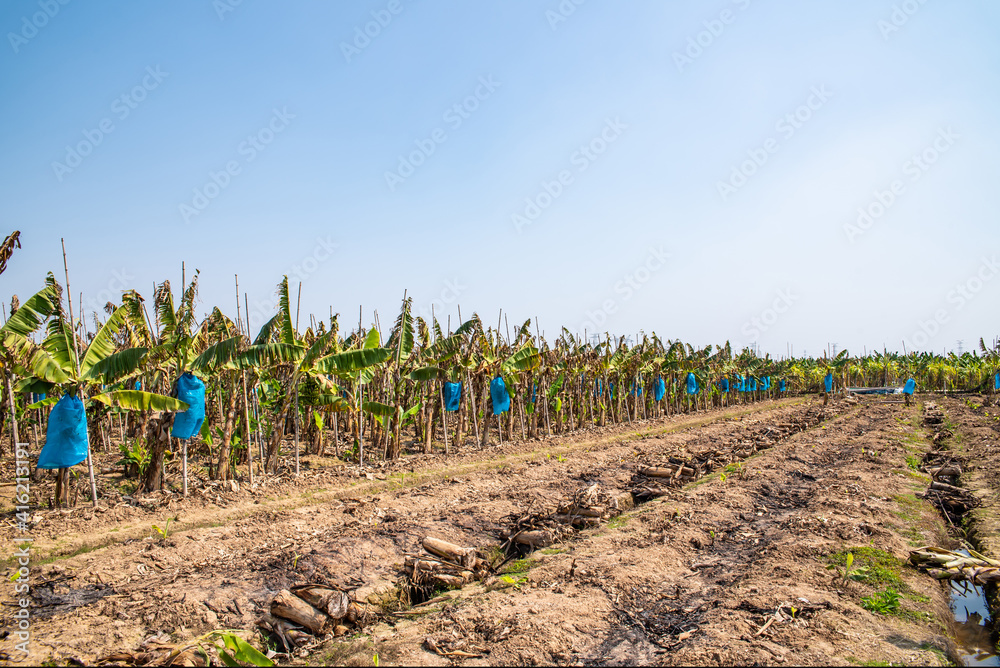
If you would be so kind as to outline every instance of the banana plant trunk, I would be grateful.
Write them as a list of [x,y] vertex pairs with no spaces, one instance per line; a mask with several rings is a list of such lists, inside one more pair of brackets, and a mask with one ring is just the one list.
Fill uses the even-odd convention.
[[15,397],[13,392],[9,374],[5,374],[5,384],[11,416],[11,436],[12,440],[11,447],[11,454],[16,451],[17,445],[20,441],[16,411]]
[[146,438],[150,451],[150,459],[143,476],[140,489],[147,494],[162,488],[164,481],[162,476],[163,470],[164,456],[170,444],[170,432],[174,419],[174,412],[162,412],[157,415],[148,416],[146,423],[147,427]]
[[230,479],[230,464],[231,444],[235,423],[237,396],[231,380],[228,395],[225,407],[225,420],[221,444],[219,449],[216,468],[215,467],[216,479],[226,481]]

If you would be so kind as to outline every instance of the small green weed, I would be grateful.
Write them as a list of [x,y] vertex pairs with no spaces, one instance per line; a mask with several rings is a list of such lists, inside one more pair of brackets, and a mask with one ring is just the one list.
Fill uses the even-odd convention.
[[158,526],[153,523],[152,528],[159,536],[161,541],[165,541],[168,536],[169,525],[173,518],[167,518],[164,526],[162,529]]
[[525,573],[530,570],[532,565],[528,559],[524,558],[513,560],[504,570],[504,572],[510,574],[516,574]]
[[544,555],[550,555],[568,552],[566,548],[560,548],[548,547],[550,548],[545,548],[538,551],[539,554]]
[[908,467],[914,471],[919,471],[922,463],[921,459],[913,455],[907,455],[906,460]]
[[894,589],[890,588],[886,588],[861,599],[861,603],[862,607],[869,611],[884,615],[897,615],[901,612],[900,597],[899,593]]
[[842,566],[843,570],[839,569],[846,582],[848,579],[875,585],[891,586],[897,589],[902,589],[906,587],[899,575],[902,562],[887,552],[869,546],[849,548],[830,555],[831,568]]
[[745,479],[747,476],[747,468],[743,462],[733,462],[724,467],[723,471],[740,479]]
[[504,575],[500,576],[500,580],[507,586],[513,587],[516,590],[520,590],[521,586],[527,579],[527,574],[520,574],[513,578],[511,575]]

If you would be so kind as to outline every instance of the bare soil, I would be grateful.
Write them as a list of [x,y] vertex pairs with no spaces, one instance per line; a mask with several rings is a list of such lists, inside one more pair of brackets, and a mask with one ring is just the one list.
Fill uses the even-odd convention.
[[[865,547],[904,561],[913,546],[952,544],[937,509],[918,497],[930,480],[913,466],[931,446],[920,408],[871,400],[819,402],[799,399],[712,411],[444,455],[413,455],[377,469],[310,460],[299,479],[271,480],[255,489],[200,485],[187,500],[172,492],[114,501],[97,510],[34,511],[32,652],[23,663],[75,660],[90,664],[111,653],[136,651],[145,639],[164,633],[177,642],[219,628],[251,629],[278,589],[306,582],[326,582],[354,589],[356,598],[378,602],[382,610],[346,637],[318,639],[281,663],[372,665],[377,654],[379,665],[610,664],[744,664],[839,665],[872,662],[943,665],[953,653],[947,592],[939,583],[898,561],[889,569],[902,598],[893,615],[865,610],[862,599],[886,588],[886,581],[846,581],[833,564],[845,549]],[[580,488],[595,483],[614,494],[628,491],[638,468],[674,456],[685,457],[762,437],[768,427],[792,423],[809,424],[741,463],[717,471],[506,567],[507,572],[447,594],[447,600],[411,608],[401,601],[402,561],[428,535],[479,548],[486,554],[500,543],[513,517],[552,511]],[[2,594],[4,625],[9,628],[13,586]],[[990,424],[968,407],[970,429]],[[164,540],[151,528],[175,517]],[[9,637],[0,646],[11,659],[20,658]],[[976,436],[996,451],[996,431]],[[15,532],[11,521],[0,532],[8,546]],[[996,492],[996,475],[981,482]]]

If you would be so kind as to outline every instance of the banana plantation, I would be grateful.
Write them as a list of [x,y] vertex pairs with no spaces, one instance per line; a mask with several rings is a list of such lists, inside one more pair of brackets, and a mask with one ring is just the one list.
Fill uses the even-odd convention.
[[[141,493],[163,488],[165,471],[180,466],[179,454],[195,447],[201,454],[202,474],[213,480],[248,479],[290,471],[298,474],[300,456],[311,454],[359,464],[398,459],[402,453],[431,453],[529,439],[798,394],[871,386],[899,386],[912,377],[921,391],[994,391],[998,362],[997,348],[981,342],[982,354],[949,355],[876,353],[854,358],[845,350],[832,358],[774,359],[732,349],[728,343],[699,347],[651,334],[634,343],[607,335],[600,343],[586,342],[564,329],[555,341],[544,340],[530,319],[515,328],[488,325],[475,313],[451,332],[412,314],[412,299],[404,297],[391,328],[359,323],[348,332],[336,314],[299,332],[286,277],[277,286],[279,310],[258,332],[249,332],[249,320],[232,319],[216,307],[201,321],[196,316],[198,273],[176,300],[168,280],[157,286],[149,301],[133,289],[123,294],[119,304],[107,303],[104,313],[74,315],[63,288],[50,273],[41,290],[20,304],[15,296],[2,331],[3,415],[10,443],[29,442],[36,455],[45,441],[48,411],[66,394],[84,401],[89,449],[120,455],[119,464]],[[175,416],[189,407],[177,393],[177,380],[190,373],[205,384],[205,418],[193,439],[170,438]],[[90,464],[91,494],[97,492]]]
[[[100,313],[76,312],[66,283],[49,274],[32,297],[12,300],[0,333],[2,444],[11,493],[5,536],[31,544],[5,563],[15,586],[30,584],[32,599],[5,598],[9,610],[30,604],[33,661],[142,665],[402,664],[425,665],[489,656],[495,664],[604,664],[620,650],[630,663],[649,663],[668,652],[683,665],[713,654],[720,663],[768,663],[781,642],[795,648],[790,661],[818,664],[831,654],[926,663],[956,648],[938,644],[949,595],[938,580],[984,585],[997,579],[997,511],[982,491],[994,489],[996,459],[1000,374],[997,341],[965,355],[880,352],[777,359],[723,343],[699,347],[653,335],[584,339],[565,329],[549,341],[533,319],[510,327],[506,318],[459,317],[458,327],[417,317],[407,295],[384,328],[377,312],[347,323],[335,312],[301,330],[286,276],[277,284],[277,314],[252,332],[245,306],[232,315],[199,307],[197,271],[176,295],[166,280],[146,296],[129,289]],[[924,644],[872,649],[870,638],[898,632],[899,623]],[[969,634],[968,652],[996,640],[976,616],[955,631]],[[826,631],[837,624],[866,629],[863,635]],[[976,548],[955,541],[978,535]],[[0,249],[0,273],[11,248]],[[815,649],[817,637],[836,649]]]

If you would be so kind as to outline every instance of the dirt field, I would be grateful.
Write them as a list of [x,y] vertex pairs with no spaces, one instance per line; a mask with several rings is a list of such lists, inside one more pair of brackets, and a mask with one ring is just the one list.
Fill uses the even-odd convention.
[[[421,665],[755,664],[842,665],[878,662],[942,665],[955,656],[946,588],[903,563],[913,546],[955,546],[940,513],[920,497],[930,478],[919,470],[933,434],[922,426],[922,407],[870,400],[821,402],[799,399],[679,416],[575,435],[440,456],[414,455],[379,469],[328,467],[309,459],[300,479],[273,481],[259,491],[218,486],[196,488],[188,500],[169,494],[115,501],[98,510],[37,511],[31,583],[35,603],[29,664],[75,659],[89,664],[116,652],[135,652],[150,637],[180,641],[217,628],[252,629],[276,592],[291,585],[321,581],[352,589],[357,600],[379,601],[381,611],[343,637],[319,639],[276,661],[295,664]],[[576,491],[595,483],[613,495],[634,490],[640,466],[759,443],[759,453],[720,469],[504,567],[504,571],[414,608],[399,602],[403,560],[429,535],[492,552],[515,517],[553,511]],[[966,476],[997,497],[997,420],[958,399],[939,400],[969,458]],[[849,580],[840,575],[850,548],[866,576]],[[889,587],[901,594],[896,605],[878,612],[872,604]],[[151,528],[174,518],[164,540]],[[2,530],[6,545],[14,535],[12,522]],[[7,586],[1,601],[11,603],[13,586]],[[17,659],[10,637],[2,649]]]

